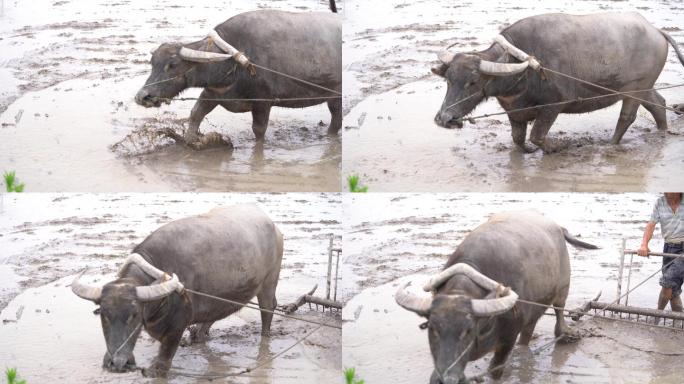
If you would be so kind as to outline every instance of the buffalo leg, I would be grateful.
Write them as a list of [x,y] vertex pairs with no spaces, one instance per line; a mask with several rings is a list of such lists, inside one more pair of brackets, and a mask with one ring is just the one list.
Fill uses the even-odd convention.
[[530,137],[530,141],[546,153],[551,153],[560,149],[557,144],[546,137],[551,127],[555,121],[559,113],[559,110],[546,108],[538,114],[534,122]]
[[490,374],[493,379],[499,379],[503,374],[504,370],[504,366],[502,366],[506,361],[515,344],[515,341],[517,337],[517,332],[513,332],[512,337],[508,336],[500,341],[495,348],[495,352],[493,357],[490,363],[489,368]]
[[213,324],[213,322],[207,322],[203,323],[197,324],[189,328],[190,336],[190,343],[194,344],[197,343],[201,343],[205,342],[208,338],[208,333],[210,328]]
[[536,320],[525,325],[522,329],[518,343],[522,345],[528,345],[533,335],[534,330],[536,326]]
[[268,127],[271,106],[267,104],[261,103],[255,103],[252,108],[252,116],[253,118],[252,129],[257,141],[263,141],[265,136],[266,131]]
[[656,91],[650,91],[647,97],[642,98],[658,105],[655,105],[647,103],[643,103],[644,108],[648,110],[654,118],[656,122],[658,130],[662,130],[666,131],[668,127],[666,116],[666,110],[660,106],[666,106],[665,98]]
[[328,130],[328,134],[337,134],[342,126],[342,98],[337,98],[339,99],[334,99],[327,102],[328,107],[331,114],[331,121]]
[[512,131],[511,132],[512,137],[513,141],[517,146],[525,151],[530,151],[530,150],[534,151],[534,148],[525,146],[526,137],[527,133],[527,122],[520,122],[509,119],[511,126]]
[[[275,294],[279,276],[279,271],[271,274],[267,279],[257,297],[260,308],[272,311],[276,309],[277,303]],[[268,337],[270,334],[270,329],[273,316],[273,313],[269,312],[261,311],[262,330],[260,335]]]
[[166,377],[168,371],[171,366],[171,362],[180,343],[183,333],[183,328],[179,329],[174,329],[164,334],[160,341],[161,343],[157,356],[153,360],[150,366],[142,371],[143,375],[147,377]]
[[[199,128],[202,121],[205,117],[208,114],[218,105],[218,101],[202,100],[197,100],[191,111],[188,129],[185,133],[185,141],[189,144],[198,141],[199,137]],[[205,90],[200,95],[200,99],[206,99],[211,97]]]
[[556,322],[554,332],[555,336],[558,337],[563,336],[559,341],[568,342],[573,342],[579,340],[579,333],[575,330],[571,329],[567,324],[565,320],[564,312],[563,308],[565,307],[565,299],[567,296],[568,290],[569,287],[558,295],[563,299],[559,299],[553,302],[554,310],[556,318]]
[[618,144],[630,125],[633,123],[636,118],[637,111],[641,103],[635,99],[627,98],[623,100],[620,114],[614,134],[610,142],[615,145]]
[[[257,296],[260,308],[264,309],[273,310],[277,307],[276,290],[278,282],[284,247],[283,246],[283,238],[281,233],[277,230],[276,249],[276,254],[278,262],[277,268],[267,278]],[[261,311],[262,327],[262,336],[266,336],[270,335],[270,328],[273,314],[271,313]]]

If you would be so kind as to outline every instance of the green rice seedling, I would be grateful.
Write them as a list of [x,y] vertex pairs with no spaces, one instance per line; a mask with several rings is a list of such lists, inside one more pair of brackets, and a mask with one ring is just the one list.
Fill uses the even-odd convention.
[[346,384],[365,384],[364,380],[357,379],[355,371],[355,368],[347,368],[344,372],[345,376]]
[[25,380],[21,380],[17,378],[17,373],[16,368],[7,368],[6,370],[7,384],[27,384]]
[[357,175],[351,175],[347,177],[348,186],[351,193],[364,193],[368,191],[368,187],[366,186],[360,186],[359,183],[359,176]]
[[5,181],[6,186],[6,190],[8,193],[15,192],[23,192],[25,185],[24,183],[18,183],[15,171],[5,172],[3,176]]

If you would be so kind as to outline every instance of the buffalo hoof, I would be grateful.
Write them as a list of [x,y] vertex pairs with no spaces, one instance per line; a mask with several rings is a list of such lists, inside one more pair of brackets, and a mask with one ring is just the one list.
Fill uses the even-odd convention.
[[198,137],[198,140],[190,142],[188,140],[186,143],[188,146],[196,150],[200,150],[216,148],[226,148],[233,149],[233,145],[230,139],[226,139],[222,136],[216,132],[212,132],[205,134]]
[[142,369],[142,376],[150,378],[163,378],[167,377],[168,371],[168,367],[163,364],[153,363],[150,367]]
[[522,147],[519,147],[526,153],[533,153],[539,150],[541,148],[531,143],[524,143]]
[[569,344],[574,343],[580,340],[582,338],[581,337],[578,331],[573,329],[569,329],[565,331],[564,331],[561,338],[559,340],[560,343]]
[[679,114],[680,115],[684,114],[684,104],[674,104],[673,107],[675,109],[675,113]]

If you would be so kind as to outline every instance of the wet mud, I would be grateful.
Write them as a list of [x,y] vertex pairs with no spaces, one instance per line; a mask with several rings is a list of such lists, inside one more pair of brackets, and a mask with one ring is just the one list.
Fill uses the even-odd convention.
[[[397,0],[378,3],[348,2],[343,50],[345,91],[344,152],[343,175],[358,174],[372,191],[476,192],[505,191],[652,191],[683,187],[684,121],[680,115],[668,110],[669,133],[658,131],[650,114],[643,107],[619,146],[609,144],[619,115],[619,105],[589,114],[561,115],[548,134],[568,145],[561,152],[548,155],[523,153],[512,142],[510,125],[505,114],[481,119],[460,129],[448,130],[437,126],[433,121],[446,93],[445,81],[430,73],[438,52],[453,44],[456,51],[485,50],[501,29],[524,17],[547,12],[588,13],[609,10],[637,10],[655,25],[667,31],[682,47],[684,35],[678,26],[684,18],[684,10],[677,2],[613,1],[592,1],[570,4],[556,0],[532,7],[509,1],[490,3],[455,3],[447,1],[412,3]],[[684,69],[671,46],[666,65],[657,82],[657,87],[684,83]],[[472,115],[496,113],[503,111],[493,98],[473,110]],[[681,103],[681,87],[662,91],[668,105]],[[383,19],[373,18],[373,14],[384,14]]]
[[[4,347],[0,354],[2,365],[15,367],[28,382],[68,381],[94,383],[183,383],[196,382],[196,377],[232,374],[266,362],[262,368],[228,379],[237,383],[271,383],[332,382],[338,379],[341,369],[341,333],[339,329],[320,328],[307,339],[271,362],[270,358],[294,344],[317,326],[278,316],[274,317],[271,337],[262,341],[259,312],[251,309],[245,309],[215,324],[210,331],[209,342],[178,348],[168,380],[144,380],[139,372],[116,374],[103,371],[101,366],[105,348],[99,317],[91,313],[97,306],[75,296],[68,287],[75,274],[87,266],[89,283],[102,284],[110,280],[132,248],[158,227],[175,219],[205,212],[216,206],[245,202],[257,202],[277,224],[285,236],[285,250],[277,296],[280,304],[290,303],[318,283],[317,297],[324,294],[329,236],[333,234],[336,245],[341,243],[341,198],[339,194],[235,195],[209,194],[107,194],[95,195],[65,194],[5,195],[0,212],[0,240],[3,250],[0,260],[0,338]],[[147,367],[156,354],[159,344],[143,332],[134,351],[138,367]],[[293,315],[306,319],[340,325],[340,313],[320,312],[304,306]]]
[[[574,308],[593,298],[598,291],[602,291],[601,301],[609,302],[615,300],[619,262],[619,250],[623,236],[629,249],[638,247],[645,223],[650,216],[655,194],[515,194],[380,194],[345,196],[346,221],[344,231],[344,282],[347,302],[343,312],[343,365],[357,367],[357,372],[370,383],[427,383],[433,367],[426,333],[417,327],[424,319],[395,305],[393,296],[400,285],[411,279],[419,287],[431,275],[440,270],[449,256],[467,234],[494,213],[509,210],[535,208],[565,227],[582,241],[598,245],[602,249],[590,250],[568,247],[572,271],[567,307]],[[680,346],[684,339],[682,331],[597,320],[588,321],[580,325],[568,319],[569,325],[579,328],[584,338],[573,344],[555,344],[535,355],[531,352],[553,339],[554,316],[543,316],[537,326],[529,349],[516,345],[504,374],[503,383],[623,382],[628,383],[651,382],[676,383],[684,372],[679,363],[683,353]],[[659,291],[658,274],[629,295],[629,305],[651,308],[655,307]],[[633,287],[661,268],[661,259],[634,257],[630,282]],[[491,354],[468,365],[466,372],[470,376],[485,372],[491,358]],[[662,250],[662,241],[658,230],[649,247],[653,250]],[[622,291],[626,293],[626,268]]]
[[[2,168],[15,170],[30,191],[226,191],[338,191],[342,140],[326,134],[331,115],[325,105],[302,109],[273,108],[265,143],[257,144],[251,131],[251,114],[234,114],[217,107],[203,122],[199,130],[210,137],[202,152],[187,147],[157,133],[168,129],[180,134],[186,127],[193,101],[175,101],[160,108],[144,109],[132,99],[149,74],[149,51],[164,42],[196,40],[206,35],[208,30],[234,14],[260,8],[275,8],[303,11],[326,11],[328,2],[291,0],[255,4],[249,1],[232,1],[228,13],[213,2],[196,2],[191,5],[180,3],[129,2],[101,3],[40,0],[36,2],[5,2],[0,29],[0,47],[5,53],[0,63],[0,137],[7,144],[0,158]],[[185,92],[184,97],[198,97],[199,89]]]

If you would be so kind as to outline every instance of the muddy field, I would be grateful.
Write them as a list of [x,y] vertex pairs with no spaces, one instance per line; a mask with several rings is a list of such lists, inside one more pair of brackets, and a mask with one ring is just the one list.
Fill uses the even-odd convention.
[[[669,133],[658,132],[652,117],[643,107],[618,147],[609,144],[619,113],[619,104],[604,110],[582,115],[561,115],[550,131],[550,135],[568,142],[570,146],[558,154],[523,154],[512,142],[509,122],[505,115],[477,120],[475,124],[468,123],[461,129],[447,130],[434,124],[433,119],[441,104],[446,90],[445,81],[430,73],[430,67],[437,63],[436,53],[454,43],[456,52],[486,49],[500,30],[519,19],[537,14],[559,11],[578,14],[612,10],[637,10],[654,25],[665,30],[679,43],[680,49],[684,48],[684,6],[679,1],[584,1],[580,2],[552,1],[527,6],[516,1],[474,2],[389,0],[380,2],[347,1],[343,50],[345,105],[343,175],[359,174],[372,191],[420,191],[424,192],[503,191],[653,191],[684,187],[684,118],[668,111]],[[684,83],[684,69],[670,46],[668,60],[656,84],[662,86]],[[478,106],[473,115],[503,111],[494,98]],[[683,102],[681,87],[662,91],[669,105]]]
[[[341,245],[341,196],[337,194],[254,194],[234,195],[212,194],[142,194],[124,195],[37,194],[19,195],[4,195],[0,215],[0,335],[3,347],[0,353],[0,367],[18,367],[19,374],[31,383],[59,381],[93,383],[131,383],[143,381],[140,373],[115,374],[102,371],[100,367],[105,348],[99,318],[92,314],[95,305],[74,295],[68,287],[76,273],[88,265],[90,283],[102,284],[112,279],[117,268],[137,243],[158,227],[175,219],[205,212],[216,206],[244,202],[255,202],[267,212],[285,235],[285,250],[277,297],[280,304],[289,303],[318,283],[317,295],[324,295],[329,237],[332,233],[336,245]],[[260,317],[257,310],[245,309],[213,326],[208,343],[179,348],[173,362],[174,371],[168,378],[169,383],[196,382],[181,375],[233,373],[262,362],[289,347],[317,326],[276,316],[272,328],[272,337],[262,343],[260,336]],[[232,383],[273,383],[332,382],[339,379],[341,368],[341,331],[330,328],[321,328],[303,342],[262,368],[231,379]],[[143,333],[134,350],[138,365],[145,368],[156,354],[158,343]],[[340,314],[320,313],[303,307],[294,315],[310,319],[340,325]],[[147,380],[156,383],[168,382],[164,380]]]
[[[206,36],[210,29],[234,15],[248,10],[271,8],[299,11],[327,11],[328,1],[294,0],[268,1],[198,1],[191,4],[180,1],[128,1],[106,2],[41,0],[33,1],[7,0],[0,15],[0,49],[3,53],[0,63],[0,139],[4,144],[0,164],[5,170],[14,170],[27,185],[27,191],[226,191],[339,191],[339,170],[341,158],[341,139],[325,135],[331,116],[325,105],[303,109],[273,108],[265,145],[256,145],[251,129],[251,114],[234,114],[217,107],[202,123],[201,132],[216,132],[232,140],[235,149],[222,148],[198,152],[174,144],[172,140],[153,134],[159,128],[170,128],[180,132],[185,128],[194,101],[177,101],[157,109],[147,109],[136,104],[132,99],[149,75],[150,51],[161,43],[174,41],[191,42]],[[185,92],[184,97],[198,97],[200,89]]]
[[[599,290],[603,292],[601,300],[609,302],[615,299],[620,247],[623,236],[627,241],[627,248],[637,248],[657,194],[648,194],[372,194],[345,196],[344,257],[344,282],[347,302],[343,312],[343,366],[356,366],[357,373],[369,383],[427,383],[433,367],[426,334],[418,328],[422,318],[395,305],[393,296],[400,284],[412,279],[418,287],[432,274],[439,270],[464,236],[494,213],[509,210],[535,208],[567,228],[570,232],[584,241],[601,246],[599,250],[576,249],[568,245],[572,269],[568,307],[573,308],[592,298]],[[531,352],[553,339],[554,317],[545,315],[537,325],[534,337],[528,348],[516,346],[501,383],[640,383],[644,382],[679,383],[684,372],[681,363],[684,332],[597,320],[581,325],[582,340],[575,344],[555,345],[533,357]],[[658,275],[630,294],[629,305],[654,308],[659,293]],[[659,269],[662,260],[654,257],[646,259],[635,257],[631,280],[632,287]],[[466,373],[470,376],[486,371],[491,355],[469,364]],[[659,228],[649,247],[653,250],[662,250]]]

